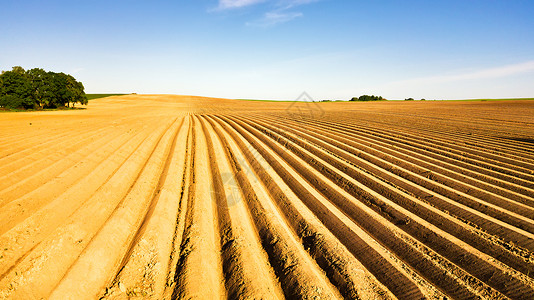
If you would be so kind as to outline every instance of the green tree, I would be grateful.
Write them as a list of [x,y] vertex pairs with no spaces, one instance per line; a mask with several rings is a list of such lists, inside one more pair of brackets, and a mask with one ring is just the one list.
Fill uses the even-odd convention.
[[68,103],[68,94],[67,96],[68,91],[67,87],[68,81],[66,75],[63,73],[57,73],[49,72],[51,75],[51,84],[53,91],[54,97],[52,103],[52,107],[57,108],[55,107],[66,106]]
[[369,95],[363,95],[359,97],[354,97],[350,100],[348,101],[378,101],[387,100],[381,96]]
[[[22,67],[16,66],[10,71],[3,72],[0,76],[0,97],[6,99],[6,95],[11,100],[7,101],[13,105],[20,102],[20,105],[16,107],[9,107],[12,108],[33,108],[33,102],[31,96],[32,94],[30,81],[26,75],[26,73]],[[7,100],[2,101],[6,102]]]
[[18,97],[14,95],[4,95],[0,96],[0,107],[2,107],[10,109],[16,109],[23,108],[23,100]]
[[33,108],[37,107],[41,108],[70,107],[70,103],[73,107],[77,103],[85,105],[89,102],[84,91],[84,87],[82,83],[77,81],[73,76],[63,73],[47,72],[41,68],[36,68],[26,71],[21,66],[16,66],[10,71],[2,72],[0,76],[0,106],[11,108]]
[[66,92],[67,98],[67,106],[68,108],[70,102],[74,108],[75,103],[79,103],[85,106],[88,102],[88,100],[86,96],[84,91],[84,87],[82,83],[77,81],[74,77],[70,75],[66,75],[67,87],[67,94]]
[[42,69],[38,68],[33,68],[35,69],[28,70],[26,73],[29,79],[31,87],[32,94],[31,96],[33,101],[35,105],[41,107],[39,108],[44,108],[45,104],[45,94],[48,87],[47,72]]

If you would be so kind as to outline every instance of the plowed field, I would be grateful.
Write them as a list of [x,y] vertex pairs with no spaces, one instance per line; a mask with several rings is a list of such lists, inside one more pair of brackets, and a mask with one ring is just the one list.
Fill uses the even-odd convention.
[[133,297],[160,299],[277,298],[318,299],[402,299],[443,298],[534,299],[534,101],[327,103],[256,102],[181,96],[127,96],[93,99],[86,110],[0,114],[0,299],[115,299]]

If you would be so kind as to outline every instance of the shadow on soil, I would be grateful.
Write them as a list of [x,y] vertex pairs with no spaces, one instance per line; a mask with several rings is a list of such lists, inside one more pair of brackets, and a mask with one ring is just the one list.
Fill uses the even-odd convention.
[[534,138],[508,138],[510,137],[506,138],[507,139],[517,141],[529,143],[534,144]]

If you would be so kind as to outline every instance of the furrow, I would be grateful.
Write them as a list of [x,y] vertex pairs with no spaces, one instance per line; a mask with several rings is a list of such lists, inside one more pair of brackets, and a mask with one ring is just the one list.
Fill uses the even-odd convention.
[[[23,136],[14,138],[13,142],[5,141],[0,149],[0,163],[3,163],[17,159],[32,152],[36,149],[52,145],[58,141],[63,139],[71,135],[71,133],[63,131],[56,135],[53,135],[49,132],[43,132],[38,135],[33,136],[29,136],[25,133]],[[89,128],[87,131],[91,131]]]
[[[487,159],[478,155],[474,155],[463,151],[459,151],[443,146],[439,146],[434,143],[426,142],[419,140],[416,138],[396,137],[396,135],[389,135],[376,130],[369,130],[363,127],[348,126],[337,123],[338,128],[343,128],[355,134],[364,134],[372,137],[385,139],[411,147],[415,147],[426,153],[432,153],[437,156],[443,157],[456,162],[485,169],[493,172],[506,175],[513,178],[518,182],[534,182],[534,175],[531,169],[515,166],[508,163],[498,161],[494,159]],[[527,186],[531,186],[531,184],[527,184]]]
[[[476,144],[473,143],[469,144],[462,140],[466,136],[452,135],[439,131],[427,130],[423,133],[416,135],[403,131],[398,130],[394,131],[384,128],[372,128],[367,125],[352,121],[349,125],[359,128],[364,128],[369,132],[376,131],[388,136],[394,136],[403,139],[407,139],[413,142],[417,142],[424,141],[428,145],[438,145],[445,148],[449,148],[460,152],[456,153],[467,153],[495,160],[529,169],[534,168],[534,160],[526,157],[532,155],[527,153],[525,156],[521,156],[515,155],[520,148],[512,150],[506,149],[503,151],[494,150],[495,152],[488,151],[488,145],[479,139],[476,140]],[[495,142],[494,140],[488,140],[485,140]],[[429,135],[430,132],[434,135]],[[446,139],[442,137],[449,137]]]
[[[294,169],[297,173],[305,175],[301,180],[297,180],[273,158],[268,156],[260,149],[256,148],[269,162],[278,174],[284,181],[329,229],[351,252],[354,256],[396,296],[403,299],[421,298],[421,293],[418,287],[409,279],[382,256],[378,252],[375,245],[369,245],[369,237],[362,237],[363,231],[355,226],[350,226],[347,220],[343,220],[345,215],[326,204],[328,197],[321,199],[322,197],[318,195],[314,188],[308,187],[303,181],[309,182],[306,173],[301,173],[300,170]],[[273,150],[286,161],[290,155],[256,130],[245,124],[234,119],[233,121],[240,125],[264,143],[269,148]],[[357,221],[351,218],[352,221],[359,225]]]
[[[434,205],[445,206],[444,210],[455,212],[463,219],[470,220],[491,232],[493,230],[484,226],[489,222],[482,220],[487,217],[494,217],[499,226],[515,230],[508,225],[501,222],[505,222],[530,233],[534,232],[534,222],[531,218],[534,214],[534,210],[527,206],[514,205],[508,202],[508,207],[512,207],[514,211],[508,211],[496,206],[481,199],[476,198],[430,180],[401,167],[402,163],[396,160],[395,165],[373,155],[373,151],[367,151],[363,153],[354,153],[348,145],[352,142],[348,140],[339,143],[327,137],[326,141],[311,136],[299,129],[297,135],[303,135],[324,149],[373,174],[378,177],[391,183]],[[263,125],[289,138],[284,130],[294,132],[293,128],[278,125],[281,131],[263,123]],[[508,231],[502,234],[517,242],[513,232]],[[450,199],[459,202],[460,206],[449,200]],[[378,187],[376,191],[380,192],[384,188]],[[530,243],[530,241],[523,239],[523,243]],[[346,173],[354,177],[354,173]],[[344,171],[348,167],[341,167]],[[302,142],[301,146],[306,147]],[[318,134],[311,133],[315,136]]]
[[37,188],[21,197],[13,200],[4,205],[0,213],[0,234],[4,233],[18,224],[35,212],[55,199],[71,187],[81,182],[90,174],[94,173],[94,170],[104,162],[112,157],[116,157],[115,152],[123,145],[128,142],[128,134],[119,139],[108,142],[107,147],[100,148],[86,156],[86,157],[51,180],[41,185]]
[[[422,151],[415,147],[403,145],[384,138],[373,139],[362,134],[356,134],[335,128],[329,125],[324,125],[330,130],[342,136],[347,136],[347,138],[363,143],[370,143],[371,147],[375,144],[381,145],[387,148],[393,149],[404,154],[426,161],[446,169],[463,175],[466,179],[473,178],[480,181],[486,182],[491,185],[495,185],[529,197],[530,199],[534,199],[534,190],[525,185],[515,182],[516,180],[508,176],[478,167],[451,160],[432,153],[428,151]],[[534,206],[534,200],[527,201],[530,206]]]
[[48,147],[41,147],[28,154],[21,154],[20,158],[11,157],[10,159],[0,166],[0,190],[15,183],[21,179],[26,177],[31,174],[32,169],[41,169],[63,158],[72,152],[109,134],[110,130],[105,128],[101,128],[76,135],[75,137],[71,136],[64,138]]
[[[70,169],[80,170],[80,176],[83,176],[84,170],[80,167],[87,158],[91,154],[102,150],[104,145],[110,145],[110,150],[118,142],[125,141],[133,134],[129,132],[125,133],[118,132],[113,134],[109,134],[100,139],[81,147],[77,146],[76,150],[70,151],[66,153],[59,153],[56,161],[50,159],[46,159],[45,163],[50,165],[44,165],[30,166],[33,168],[28,170],[29,175],[19,174],[16,172],[11,173],[6,181],[6,188],[0,191],[0,207],[5,205],[12,201],[23,198],[23,197],[56,178],[67,177],[72,180],[73,176],[63,173]],[[21,181],[19,176],[24,176]]]
[[115,276],[125,255],[135,236],[136,229],[142,225],[143,217],[148,212],[153,201],[157,186],[168,159],[170,150],[178,132],[179,123],[176,119],[171,126],[167,127],[148,152],[148,156],[144,161],[140,171],[123,199],[121,199],[101,226],[55,287],[50,295],[50,299],[63,299],[67,297],[75,297],[79,299],[89,299],[100,295],[105,287]]
[[[132,139],[106,163],[96,168],[82,181],[72,187],[60,197],[44,207],[23,223],[11,230],[8,235],[4,235],[7,241],[17,241],[14,245],[18,245],[18,253],[23,253],[32,248],[32,253],[19,264],[2,283],[14,288],[21,286],[17,293],[23,295],[37,297],[49,294],[51,290],[58,282],[105,221],[119,201],[125,196],[131,184],[136,178],[154,146],[154,144],[168,125],[147,129],[148,133]],[[34,271],[40,269],[55,269],[54,275]],[[71,199],[80,199],[79,203]]]
[[[264,187],[256,176],[231,137],[220,129],[210,118],[209,120],[223,144],[223,145],[230,160],[234,177],[238,183],[249,212],[252,216],[256,230],[259,234],[262,245],[269,256],[269,260],[282,284],[285,297],[289,298],[310,299],[320,298],[325,299],[338,299],[342,296],[329,282],[325,275],[306,252],[291,230],[285,223],[281,213],[277,210]],[[234,201],[234,193],[239,192],[231,185],[229,195]]]
[[352,299],[363,298],[363,299],[392,298],[389,293],[363,265],[355,259],[346,247],[339,242],[336,238],[305,205],[282,179],[267,161],[276,162],[276,169],[282,160],[275,158],[276,154],[267,148],[237,125],[228,120],[222,120],[217,118],[217,122],[225,128],[239,147],[266,188],[288,224],[293,230],[310,255],[325,272],[330,280],[338,287],[344,297]]
[[215,135],[211,126],[206,125],[204,119],[200,118],[205,134],[208,151],[212,177],[212,182],[215,202],[218,211],[219,231],[221,238],[221,252],[228,296],[233,299],[243,299],[253,297],[276,299],[283,299],[283,293],[268,260],[267,255],[261,247],[261,243],[252,223],[241,193],[233,193],[232,189],[238,186],[232,173],[226,154],[219,140]]
[[[398,130],[404,129],[404,133],[408,130],[416,130],[420,132],[424,135],[430,132],[441,134],[447,133],[454,139],[472,137],[473,133],[471,131],[465,132],[457,130],[457,127],[453,129],[439,125],[444,125],[444,121],[453,122],[457,121],[458,115],[451,117],[450,116],[446,119],[440,117],[440,123],[429,126],[427,120],[423,121],[423,127],[416,123],[412,121],[407,124],[406,123],[396,122],[392,126],[391,122],[384,122],[375,116],[383,114],[379,112],[373,112],[374,117],[372,122],[384,128],[394,128]],[[534,147],[530,144],[519,141],[512,144],[509,139],[503,138],[498,138],[499,134],[508,133],[510,132],[501,130],[492,132],[487,126],[484,126],[484,131],[476,130],[476,139],[487,142],[493,142],[498,141],[500,146],[504,145],[509,148],[531,156],[534,152]],[[340,122],[357,124],[359,125],[364,124],[361,122],[355,122],[353,118],[338,118],[336,119]],[[462,123],[470,123],[467,125],[472,125],[475,111],[470,111],[470,115],[467,121],[465,119]],[[504,120],[500,119],[500,123],[494,123],[490,126],[502,128]],[[439,130],[435,130],[431,127],[437,126],[441,127]],[[508,128],[517,130],[518,127],[513,126]],[[393,117],[393,121],[398,116],[393,115],[387,117]],[[418,117],[418,115],[411,115],[410,119],[414,117]],[[524,147],[519,148],[521,145]]]
[[[170,299],[176,289],[177,268],[180,255],[180,247],[182,243],[186,222],[186,217],[188,213],[188,206],[189,192],[193,184],[192,179],[193,168],[194,164],[193,155],[195,151],[195,147],[193,135],[192,119],[190,115],[187,115],[188,124],[187,139],[185,149],[185,159],[183,171],[181,178],[183,179],[180,184],[181,188],[179,191],[178,200],[178,213],[174,225],[174,233],[171,242],[171,251],[165,274],[166,279],[161,298]],[[156,293],[158,293],[159,289],[156,289]]]
[[[490,255],[515,268],[528,276],[532,276],[534,272],[534,266],[524,260],[529,259],[530,255],[517,248],[514,244],[522,244],[526,242],[528,248],[532,239],[532,235],[520,235],[516,232],[510,232],[500,233],[501,230],[499,222],[493,224],[493,229],[487,231],[496,232],[507,240],[513,239],[513,243],[508,243],[507,248],[516,250],[514,254],[505,249],[495,244],[482,233],[477,233],[474,228],[469,228],[463,223],[451,217],[439,210],[430,206],[426,203],[409,196],[396,189],[396,186],[400,185],[404,182],[402,178],[392,178],[390,174],[377,170],[380,176],[389,180],[394,180],[396,185],[386,185],[383,181],[357,169],[337,158],[326,155],[322,155],[322,150],[309,146],[290,136],[283,132],[282,134],[301,146],[314,154],[319,156],[333,166],[342,171],[353,179],[360,181],[366,186],[371,188],[378,193],[386,197],[441,229],[461,239],[481,251]],[[490,221],[480,222],[479,219],[483,219],[486,215],[470,213],[472,214],[464,217],[471,222],[481,223],[483,228],[488,228]],[[335,153],[351,162],[357,163],[358,158],[332,148],[327,147]],[[458,211],[458,207],[446,203],[447,199],[443,198],[440,206],[446,205],[442,210],[451,212]],[[427,202],[435,204],[437,199],[432,200],[425,199]],[[302,138],[308,135],[301,133],[298,136]],[[523,243],[517,241],[513,236],[517,236]],[[367,166],[366,170],[372,170],[373,166]],[[439,197],[439,195],[430,195],[433,197]],[[345,189],[350,193],[353,192],[349,189]],[[284,129],[279,124],[278,128]],[[268,125],[262,124],[267,127]]]
[[533,126],[534,100],[478,102],[415,101],[351,102],[338,103],[249,101],[173,95],[126,95],[93,100],[87,109],[0,114],[0,299],[375,299],[534,299],[534,135]]
[[218,233],[217,212],[213,190],[213,186],[210,182],[211,174],[205,134],[199,121],[193,118],[193,126],[192,137],[193,141],[192,156],[192,169],[188,194],[187,211],[177,267],[176,268],[175,288],[171,298],[186,299],[223,299],[227,298],[221,253],[221,238]]
[[[479,285],[485,282],[502,293],[513,296],[534,294],[534,290],[490,264],[467,251],[460,250],[466,245],[461,247],[454,243],[455,239],[408,212],[362,185],[352,181],[354,195],[371,208],[407,233],[421,241],[445,257],[469,272],[480,280]],[[439,268],[429,268],[433,265],[428,262],[428,269],[420,267],[425,264],[423,260],[414,260],[420,253],[414,252],[407,255],[406,248],[400,247],[402,240],[393,243],[391,238],[393,227],[378,221],[369,221],[370,211],[364,212],[367,207],[363,207],[357,202],[346,201],[347,197],[340,191],[335,189],[327,189],[318,183],[322,182],[312,171],[304,167],[310,165],[345,188],[345,183],[340,176],[332,178],[331,168],[324,162],[296,148],[279,138],[275,138],[291,150],[299,154],[309,164],[293,162],[293,167],[298,169],[300,173],[305,174],[306,179],[343,210],[368,231],[373,233],[380,241],[384,243],[398,255],[402,255],[403,260],[407,261],[413,266],[435,284],[452,296],[459,297],[459,293],[465,293],[469,290],[462,291],[461,285],[451,285],[455,278],[451,277],[451,282],[444,285],[445,280]],[[488,282],[488,276],[494,280]],[[511,287],[508,282],[514,282]]]
[[[319,140],[322,146],[331,149],[330,145],[348,152],[357,157],[364,159],[389,171],[446,196],[459,200],[463,203],[473,203],[469,196],[473,196],[479,199],[485,199],[481,202],[490,202],[489,206],[495,205],[528,218],[534,216],[532,207],[522,203],[530,203],[534,207],[534,199],[500,188],[487,184],[475,179],[469,180],[465,175],[447,170],[434,164],[426,162],[420,159],[407,155],[395,150],[375,144],[368,143],[354,139],[350,139],[339,133],[335,134],[325,130],[318,132],[302,128],[293,123],[278,121],[279,123],[290,126],[291,130],[302,132]],[[391,163],[390,165],[381,163],[381,160]],[[398,167],[405,169],[410,173],[403,172]],[[475,203],[474,206],[480,207],[481,203]],[[452,175],[452,178],[440,174]],[[267,118],[268,123],[274,121]],[[441,183],[444,187],[438,187]],[[462,196],[462,192],[468,196]],[[254,118],[264,120],[264,118]]]
[[131,296],[153,297],[159,299],[163,298],[164,289],[167,282],[167,269],[170,262],[170,255],[172,251],[172,242],[178,213],[180,192],[186,161],[186,151],[189,128],[188,118],[182,118],[178,133],[174,138],[167,160],[162,173],[153,199],[146,214],[120,264],[118,273],[111,284],[105,290],[105,294],[100,298],[117,298]]

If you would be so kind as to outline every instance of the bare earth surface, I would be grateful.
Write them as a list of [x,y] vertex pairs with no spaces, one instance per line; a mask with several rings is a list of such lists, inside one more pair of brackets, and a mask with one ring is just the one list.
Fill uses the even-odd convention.
[[0,299],[113,299],[136,298],[169,299],[263,298],[338,299],[399,299],[442,298],[534,299],[534,101],[329,103],[279,103],[229,100],[182,96],[128,96],[93,99],[86,110],[0,114]]

